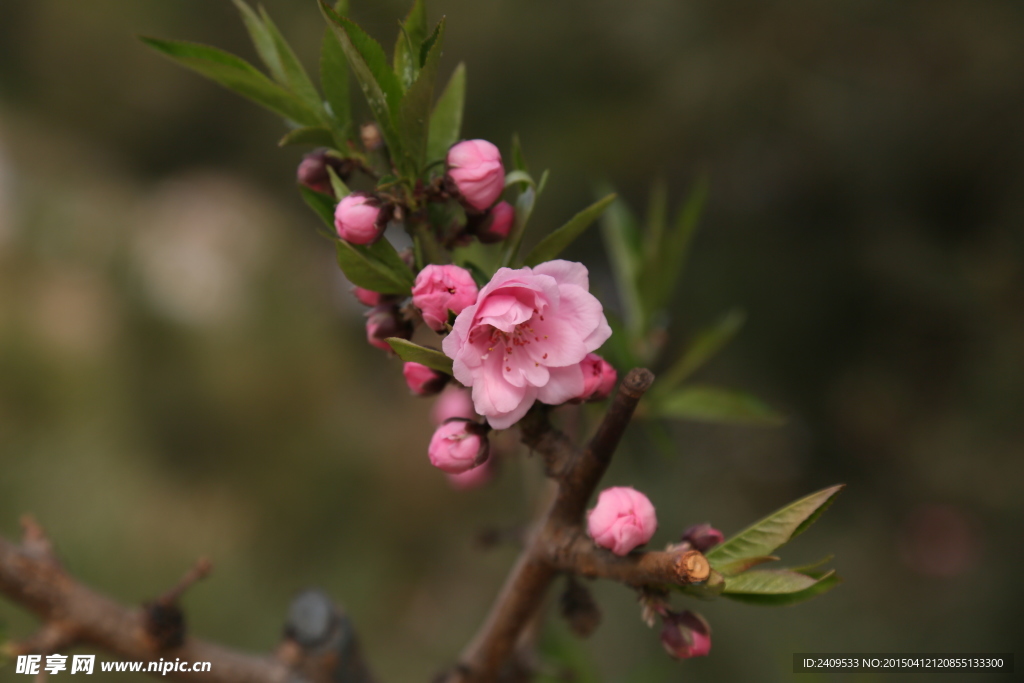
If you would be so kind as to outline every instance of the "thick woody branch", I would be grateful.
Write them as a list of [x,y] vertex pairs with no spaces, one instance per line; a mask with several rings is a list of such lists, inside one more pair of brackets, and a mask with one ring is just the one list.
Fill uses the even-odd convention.
[[604,473],[640,399],[653,383],[654,375],[646,369],[634,369],[627,374],[595,434],[585,450],[576,453],[565,437],[550,426],[545,415],[539,411],[527,419],[523,432],[524,442],[542,453],[548,462],[549,472],[558,480],[558,491],[555,501],[539,523],[507,579],[485,622],[463,654],[460,663],[448,680],[460,683],[490,683],[515,679],[519,673],[515,660],[516,644],[523,630],[542,603],[548,587],[561,569],[552,559],[551,547],[556,540],[579,529],[585,507]]
[[[245,654],[187,635],[176,602],[181,593],[209,571],[209,562],[202,561],[176,586],[156,600],[141,608],[125,606],[92,590],[70,576],[56,559],[49,541],[36,522],[26,519],[24,543],[19,545],[0,537],[0,594],[34,613],[44,624],[38,633],[9,647],[11,654],[50,654],[75,645],[90,645],[128,661],[163,661],[211,662],[210,672],[201,674],[190,672],[167,672],[168,679],[209,681],[219,683],[364,683],[371,681],[360,658],[355,663],[345,661],[345,653],[358,654],[354,638],[343,639],[339,653],[323,662],[322,653],[288,637],[285,646],[290,644],[291,657],[285,658]],[[174,647],[165,647],[166,638],[154,629],[154,610],[161,617],[177,614],[179,631]]]

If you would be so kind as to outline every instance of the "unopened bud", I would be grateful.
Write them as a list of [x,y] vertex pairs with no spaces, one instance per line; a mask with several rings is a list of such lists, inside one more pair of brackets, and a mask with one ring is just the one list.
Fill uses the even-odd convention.
[[476,230],[476,235],[480,241],[485,244],[499,243],[505,240],[511,231],[515,217],[515,209],[507,202],[501,201],[490,210],[481,224]]
[[325,147],[307,154],[303,157],[297,169],[297,182],[315,191],[333,196],[333,190],[328,171],[329,166],[343,181],[347,180],[355,168],[353,160],[341,158],[329,152]]
[[488,458],[485,462],[478,466],[470,469],[458,474],[446,474],[449,483],[454,489],[462,491],[474,489],[484,486],[492,480],[496,471],[496,458]]
[[417,396],[431,396],[440,392],[449,380],[449,375],[439,372],[419,363],[413,362],[406,362],[403,367],[403,374],[410,391]]
[[370,344],[383,350],[392,351],[391,347],[385,340],[390,337],[396,337],[409,340],[412,336],[413,330],[411,323],[403,320],[397,307],[393,305],[383,304],[369,310],[366,315],[367,319],[366,326],[367,339]]
[[711,633],[709,625],[704,618],[697,614],[689,611],[678,613],[670,612],[664,617],[661,635],[661,643],[668,654],[677,659],[685,659],[709,654],[711,646]]
[[500,152],[496,146],[485,140],[467,140],[454,145],[449,151],[447,157],[447,176],[465,203],[479,211],[487,210],[501,195],[504,189],[505,175]]
[[428,456],[433,465],[450,474],[459,474],[482,465],[489,457],[489,444],[486,434],[488,430],[486,426],[478,423],[456,419],[443,424],[435,431],[428,448]]
[[380,203],[375,197],[361,193],[353,193],[341,199],[336,208],[334,214],[334,221],[336,230],[340,238],[353,244],[364,245],[370,244],[376,241],[382,236],[390,215],[389,211],[382,210]]
[[724,535],[718,530],[707,523],[692,526],[686,530],[682,536],[681,540],[692,548],[697,550],[703,553],[724,541]]
[[606,399],[613,389],[617,380],[617,370],[597,354],[589,353],[580,364],[584,378],[584,387],[582,393],[574,402],[591,401],[598,401]]
[[368,123],[360,126],[360,135],[363,146],[368,151],[374,151],[380,149],[383,143],[380,131],[376,124],[372,123]]
[[412,290],[412,300],[414,305],[421,310],[425,322],[436,331],[443,331],[449,319],[449,311],[457,315],[476,302],[478,287],[469,271],[455,265],[442,265],[432,264],[426,266],[416,277]]

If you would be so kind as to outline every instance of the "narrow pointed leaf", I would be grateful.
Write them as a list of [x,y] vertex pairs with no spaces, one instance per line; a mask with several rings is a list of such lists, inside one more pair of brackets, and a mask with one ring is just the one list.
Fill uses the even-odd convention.
[[403,97],[399,111],[398,123],[403,139],[403,148],[413,171],[418,174],[419,169],[425,164],[431,111],[433,105],[434,89],[443,41],[444,21],[443,18],[435,31],[437,38],[433,43],[426,60],[418,71],[418,75]]
[[333,146],[335,140],[331,130],[322,126],[310,126],[293,129],[283,136],[278,142],[278,146],[298,145],[327,146]]
[[693,420],[697,421],[758,426],[778,426],[784,422],[782,416],[755,397],[747,393],[706,386],[691,385],[676,390],[656,400],[651,409],[655,416],[664,418]]
[[275,81],[282,84],[286,83],[286,77],[274,39],[258,14],[243,0],[232,0],[240,13],[257,53],[270,72]]
[[458,142],[460,137],[464,106],[466,85],[466,71],[464,63],[460,63],[453,72],[448,83],[434,107],[430,120],[426,159],[427,163],[445,159],[449,148]]
[[721,595],[725,587],[726,580],[721,573],[713,569],[706,581],[694,584],[674,585],[673,588],[687,595],[701,599],[708,600],[712,600]]
[[395,46],[394,59],[394,70],[403,86],[407,89],[414,83],[420,68],[419,52],[428,35],[428,28],[425,4],[422,0],[416,0],[401,27]]
[[351,20],[337,14],[325,0],[320,0],[320,8],[332,29],[377,121],[383,138],[394,158],[401,158],[401,141],[393,119],[402,98],[402,87],[390,66],[383,50],[377,42]]
[[213,47],[180,41],[168,41],[146,37],[141,37],[144,43],[181,65],[191,69],[215,81],[225,87],[290,120],[302,125],[312,126],[320,124],[319,117],[292,93],[272,81],[243,59]]
[[351,194],[351,191],[341,178],[338,176],[333,167],[327,166],[327,171],[336,202],[340,202],[344,198]]
[[841,583],[841,578],[834,572],[830,572],[818,579],[811,577],[812,583],[804,589],[786,593],[771,593],[729,592],[728,587],[722,596],[731,600],[750,604],[768,606],[785,606],[802,602],[827,592]]
[[808,588],[816,583],[816,579],[787,569],[754,569],[738,575],[726,578],[726,583],[723,593],[784,594],[799,592]]
[[578,213],[564,225],[548,235],[528,253],[524,261],[525,265],[532,266],[555,258],[587,229],[605,210],[614,200],[616,196],[613,192]]
[[407,289],[411,288],[415,280],[415,274],[401,257],[393,245],[385,238],[381,238],[371,245],[365,247],[367,253],[390,270],[393,274]]
[[611,263],[617,289],[623,312],[624,322],[629,338],[636,338],[643,333],[643,306],[637,284],[641,261],[635,220],[624,201],[616,200],[602,216],[600,224],[605,251]]
[[409,362],[416,362],[435,370],[449,374],[453,372],[453,360],[441,352],[436,350],[421,346],[404,339],[391,337],[386,340],[402,360]]
[[502,266],[510,266],[515,259],[520,247],[527,223],[535,205],[536,193],[532,187],[528,187],[521,192],[516,200],[513,226],[506,241],[506,246],[502,260]]
[[710,359],[735,336],[745,321],[745,315],[741,310],[735,309],[730,311],[713,325],[698,332],[682,356],[661,378],[661,391],[665,392],[677,386]]
[[801,533],[820,516],[845,486],[841,484],[815,492],[776,511],[706,553],[706,557],[714,568],[742,559],[768,555]]
[[264,27],[272,40],[278,56],[283,74],[283,78],[280,82],[303,101],[312,111],[322,112],[322,100],[305,69],[286,40],[265,10],[261,6],[260,11]]
[[401,274],[379,260],[364,246],[351,244],[342,240],[337,240],[337,257],[339,265],[348,280],[357,286],[387,294],[408,295],[410,287]]
[[507,188],[518,183],[522,183],[528,185],[536,190],[537,186],[531,175],[527,172],[522,170],[513,170],[506,174],[505,178],[504,185]]
[[743,573],[755,566],[779,560],[778,556],[764,556],[752,557],[740,559],[733,562],[718,565],[717,568],[724,576],[728,577]]
[[334,199],[328,195],[320,193],[302,185],[298,185],[302,198],[306,203],[321,219],[326,226],[326,229],[320,228],[318,232],[329,239],[334,240],[338,240],[333,220],[333,216],[335,205]]
[[655,271],[660,275],[652,285],[646,288],[650,290],[651,302],[650,309],[655,311],[664,309],[670,302],[680,275],[683,271],[698,221],[707,199],[708,187],[706,180],[701,179],[693,189],[679,214],[672,229],[665,235],[664,246],[660,251],[661,257]]
[[349,75],[346,59],[340,43],[333,30],[329,28],[325,32],[321,47],[320,66],[321,86],[330,109],[336,141],[336,146],[340,149],[344,147],[345,142],[353,137],[353,132],[349,86]]

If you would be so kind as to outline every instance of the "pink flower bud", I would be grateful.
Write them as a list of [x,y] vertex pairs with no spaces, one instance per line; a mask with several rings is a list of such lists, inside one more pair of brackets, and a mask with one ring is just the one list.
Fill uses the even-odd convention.
[[680,613],[669,612],[664,619],[661,635],[661,643],[668,654],[677,659],[685,659],[709,654],[711,646],[710,628],[706,620],[698,614],[688,611]]
[[488,459],[487,461],[478,466],[458,474],[446,474],[449,483],[455,490],[469,490],[481,487],[488,483],[493,479],[496,470],[493,459]]
[[486,462],[489,449],[487,440],[483,433],[482,426],[476,423],[459,420],[453,420],[439,426],[431,439],[428,449],[428,456],[433,465],[450,474],[461,474]]
[[502,242],[508,237],[514,222],[515,212],[512,206],[507,202],[501,201],[491,209],[482,225],[478,228],[476,234],[480,242],[487,244]]
[[341,199],[335,210],[335,226],[339,237],[353,244],[366,245],[374,242],[382,236],[386,221],[381,221],[382,215],[381,209],[374,198],[368,195],[359,193],[353,193]]
[[366,326],[367,339],[370,344],[376,347],[390,352],[392,350],[386,339],[390,337],[398,337],[404,339],[411,339],[413,330],[412,325],[402,319],[396,306],[383,304],[369,310],[366,315],[367,319]]
[[724,536],[722,532],[714,528],[708,523],[693,525],[685,531],[681,540],[692,548],[697,550],[703,553],[724,541]]
[[505,175],[500,153],[496,146],[485,140],[468,140],[455,145],[449,150],[447,158],[448,176],[457,189],[463,200],[473,208],[483,211],[492,205],[500,196],[504,188],[504,179]]
[[424,320],[435,331],[443,330],[448,321],[450,310],[457,315],[476,302],[478,288],[470,273],[461,267],[450,265],[431,265],[426,266],[417,276],[412,291],[412,303],[422,311]]
[[597,545],[607,548],[617,555],[624,556],[637,547],[648,542],[653,535],[657,527],[655,508],[645,495],[630,487],[612,487],[601,492],[596,506],[588,514],[588,532]]
[[328,172],[328,167],[333,168],[336,174],[343,180],[350,176],[355,167],[351,159],[343,159],[329,153],[326,148],[321,148],[305,155],[297,168],[297,182],[315,191],[333,196],[333,190]]
[[580,364],[583,373],[584,383],[583,391],[577,400],[580,402],[585,401],[600,401],[608,397],[614,387],[617,380],[617,372],[610,364],[597,354],[589,353]]
[[439,372],[419,363],[413,362],[405,362],[403,369],[403,374],[410,391],[417,396],[430,396],[438,393],[442,390],[449,379],[449,375]]
[[380,305],[385,297],[381,294],[377,292],[356,286],[351,290],[356,299],[365,306],[371,307]]
[[469,391],[463,388],[453,387],[441,393],[435,402],[432,410],[431,417],[435,424],[439,425],[453,418],[474,419],[478,417],[474,409],[473,404]]

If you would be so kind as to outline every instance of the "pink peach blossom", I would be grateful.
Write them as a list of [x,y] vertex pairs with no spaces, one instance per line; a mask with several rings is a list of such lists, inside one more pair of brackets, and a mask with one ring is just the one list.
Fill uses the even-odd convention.
[[375,199],[371,196],[359,193],[353,193],[341,199],[336,208],[334,215],[336,231],[340,237],[350,243],[362,245],[369,244],[376,241],[383,233],[384,226],[380,222],[381,210]]
[[460,474],[480,465],[487,459],[487,438],[482,436],[477,424],[460,420],[453,420],[443,424],[435,431],[428,448],[428,456],[433,465],[450,474]]
[[600,303],[589,291],[588,271],[582,264],[557,260],[519,269],[501,268],[480,292],[474,305],[468,306],[458,316],[451,332],[443,341],[443,350],[454,362],[454,375],[463,385],[471,387],[476,412],[486,417],[492,428],[505,429],[523,417],[536,400],[555,406],[581,395],[585,382],[580,363],[588,353],[597,349],[612,334]]
[[461,142],[450,148],[447,156],[448,176],[454,183],[465,202],[479,210],[485,210],[497,200],[503,191],[505,175],[500,152],[496,146],[485,140],[476,139]]
[[458,314],[477,300],[478,288],[470,273],[459,266],[430,264],[426,266],[417,276],[412,291],[412,300],[414,305],[421,310],[425,322],[436,331],[444,330],[449,318],[449,311]]
[[635,548],[648,542],[657,528],[657,521],[654,507],[645,495],[630,487],[612,487],[601,492],[596,506],[588,513],[588,532],[597,545],[607,548],[617,555],[624,556]]

